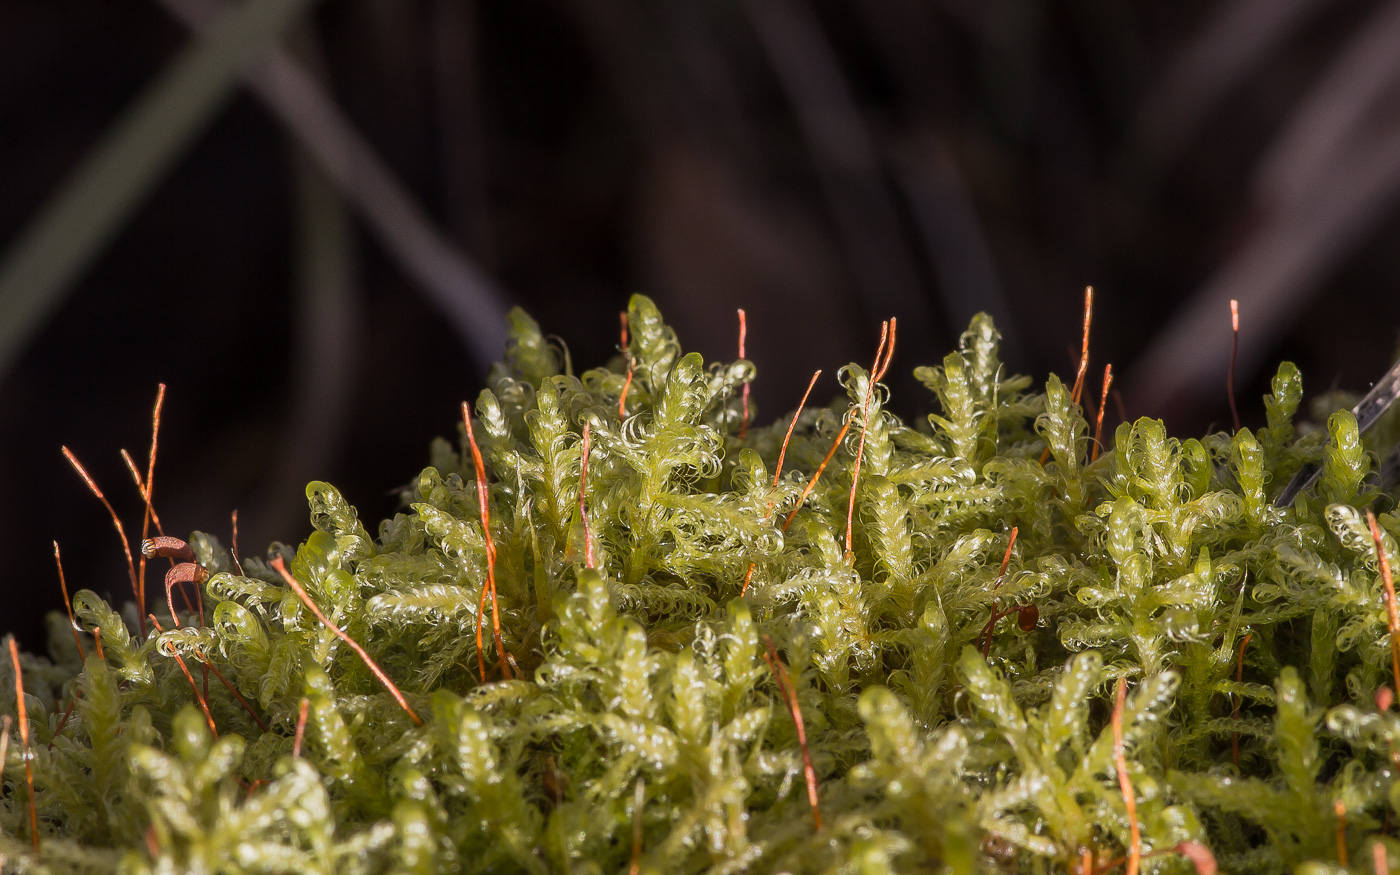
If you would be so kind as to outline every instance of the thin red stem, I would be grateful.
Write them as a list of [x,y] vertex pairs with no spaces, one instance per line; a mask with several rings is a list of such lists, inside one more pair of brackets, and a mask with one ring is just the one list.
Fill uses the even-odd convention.
[[[487,587],[490,593],[493,633],[493,638],[502,672],[510,679],[511,674],[502,639],[497,599],[497,589],[495,571],[496,551],[491,532],[489,504],[489,492],[483,458],[474,436],[469,403],[463,401],[462,412],[477,479],[477,489],[480,518],[485,540],[487,564]],[[479,612],[478,619],[478,634],[483,620]]]
[[[1163,847],[1147,853],[1140,854],[1140,859],[1149,859],[1175,853],[1180,854],[1192,863],[1198,875],[1217,875],[1218,865],[1210,849],[1199,842],[1185,841],[1169,847]],[[1088,871],[1095,873],[1104,873],[1130,861],[1130,857],[1126,855],[1111,859]]]
[[244,576],[244,572],[240,557],[238,542],[238,510],[234,509],[231,516],[232,528],[231,539],[231,552],[235,568],[240,576]]
[[304,696],[299,702],[298,717],[295,729],[293,749],[293,758],[300,758],[308,715],[309,699]]
[[1232,298],[1230,302],[1232,327],[1232,344],[1229,371],[1227,378],[1227,391],[1235,433],[1241,430],[1241,424],[1236,402],[1235,387],[1235,371],[1238,352],[1239,330],[1239,322],[1238,301]]
[[994,589],[1000,587],[1004,580],[1018,535],[1019,527],[1013,526],[1010,533],[1008,544],[1003,557]]
[[813,375],[786,432],[777,461],[773,478],[773,488],[777,487],[784,465],[786,453],[795,427],[815,384],[822,373],[819,368]]
[[1116,698],[1111,720],[1114,743],[1113,748],[1115,766],[1121,793],[1123,797],[1130,831],[1130,841],[1126,873],[1130,875],[1138,875],[1141,857],[1141,840],[1134,791],[1128,774],[1124,746],[1122,723],[1126,692],[1125,680],[1120,677],[1117,682]]
[[1080,403],[1087,375],[1089,355],[1090,330],[1092,315],[1093,293],[1092,286],[1087,286],[1085,292],[1083,319],[1083,329],[1080,361],[1075,382],[1072,390],[1071,399],[1073,403]]
[[[154,511],[152,506],[154,469],[157,455],[158,441],[161,419],[161,415],[166,389],[166,384],[160,382],[152,418],[152,435],[150,449],[148,457],[148,468],[143,492],[146,506],[145,515],[147,519],[143,521],[143,526],[154,517]],[[143,539],[146,531],[143,527]]]
[[[1252,636],[1252,632],[1247,632],[1238,647],[1236,680],[1237,684],[1242,683],[1244,654]],[[1240,764],[1239,753],[1239,731],[1232,731],[1232,760],[1237,770]],[[1232,696],[1234,700],[1232,714],[1232,720],[1239,721],[1242,701],[1242,697],[1237,693]]]
[[[739,434],[740,439],[744,439],[747,434],[750,416],[749,400],[750,396],[750,384],[746,380],[742,388],[742,411],[741,426]],[[738,358],[742,360],[747,356],[745,351],[747,327],[745,309],[739,308],[738,313],[739,325]]]
[[67,588],[64,571],[61,560],[61,555],[58,541],[53,541],[54,553],[60,585],[75,644],[82,660],[86,659],[85,651],[80,639],[79,633],[82,629],[76,620]]
[[1387,553],[1383,545],[1382,536],[1374,514],[1367,510],[1367,520],[1374,542],[1381,574],[1386,593],[1393,675],[1393,683],[1400,689],[1400,615],[1397,611],[1396,594],[1390,565]]
[[[166,385],[162,382],[159,386],[152,418],[152,435],[146,476],[143,483],[127,451],[122,450],[121,454],[130,468],[144,502],[144,508],[141,537],[143,542],[148,538],[150,526],[153,518],[157,521],[157,529],[163,534],[152,505],[154,471],[157,452],[159,429]],[[146,586],[146,558],[143,552],[138,576],[141,605],[144,609]]]
[[786,518],[781,531],[786,532],[792,523],[797,513],[801,508],[813,490],[821,475],[841,444],[850,427],[850,421],[844,423],[819,467],[807,483],[796,505]]
[[[1078,367],[1076,379],[1072,387],[1071,400],[1072,404],[1079,404],[1081,397],[1086,377],[1089,358],[1089,345],[1092,314],[1093,288],[1089,285],[1085,291],[1085,297],[1083,317],[1083,327],[1080,362]],[[1039,464],[1044,466],[1051,456],[1050,448],[1047,444],[1039,459]]]
[[14,671],[18,720],[21,737],[28,794],[32,844],[37,854],[39,850],[39,839],[30,747],[27,709],[24,694],[22,673],[16,641],[12,635],[7,641]]
[[[882,331],[874,363],[868,375],[866,391],[862,400],[862,412],[861,431],[853,469],[845,536],[845,555],[849,559],[853,551],[853,520],[860,470],[863,458],[863,450],[868,431],[870,400],[878,381],[888,367],[888,360],[893,355],[896,321],[892,319],[882,325]],[[888,356],[885,355],[888,341]],[[884,356],[884,365],[882,368],[882,356]]]
[[62,717],[47,746],[47,750],[52,750],[56,740],[61,734],[72,714],[76,704],[77,695],[75,694],[70,702]]
[[[1000,611],[998,602],[994,599],[992,603],[990,617],[981,634],[983,641],[982,651],[984,658],[989,655],[992,638],[997,621],[1020,609],[1013,607]],[[1018,527],[1013,526],[1011,530],[1008,545],[1004,553],[997,579],[992,591],[999,589],[1004,581],[1008,566],[1018,534]]]
[[[146,572],[148,556],[144,553],[144,544],[149,533],[146,522],[143,522],[142,535],[143,550],[139,553],[137,572],[138,588],[141,594],[140,600],[144,606],[144,594],[146,590]],[[132,476],[144,503],[149,506],[147,489],[139,470],[128,452],[122,448],[120,455]]]
[[640,871],[643,831],[643,823],[642,816],[645,800],[645,781],[639,777],[634,786],[634,806],[632,822],[632,844],[630,861],[628,875],[639,875]]
[[[206,719],[208,725],[215,739],[220,736],[207,703],[207,693],[202,694],[199,687],[194,680],[185,662],[173,646],[168,643],[164,648],[168,655],[172,656],[185,676]],[[163,632],[162,628],[154,614],[150,614],[150,619],[157,632]]]
[[144,595],[139,586],[136,574],[135,564],[126,532],[118,516],[110,503],[92,478],[70,450],[64,445],[62,452],[90,489],[108,511],[122,543],[128,566],[128,571],[134,597],[138,603],[138,624],[141,637],[145,638],[144,603]]
[[158,836],[154,824],[147,826],[144,835],[148,855],[152,858],[152,861],[158,860],[161,856],[161,849]]
[[817,778],[807,743],[804,723],[796,693],[785,665],[779,657],[770,637],[766,636],[767,652],[764,657],[773,675],[794,722],[804,763],[804,774],[816,831],[820,832],[822,828]]
[[1097,459],[1101,449],[1102,431],[1105,407],[1112,382],[1112,376],[1111,363],[1105,366],[1100,404],[1096,416],[1093,447],[1091,451],[1091,463]]
[[1346,840],[1346,808],[1344,803],[1340,798],[1334,801],[1334,810],[1337,818],[1336,831],[1336,845],[1339,862],[1343,868],[1348,867],[1348,852]]
[[354,650],[379,681],[383,684],[403,710],[408,714],[415,724],[421,726],[423,722],[408,704],[402,693],[364,649],[364,648],[323,614],[303,588],[288,571],[281,556],[272,559],[271,565],[280,575],[286,583],[323,625]]
[[489,587],[486,583],[482,585],[477,616],[475,641],[478,660],[481,683],[485,684],[487,680],[484,658],[484,644],[483,640],[484,628],[484,619],[486,611],[486,603]]
[[618,402],[619,421],[624,421],[626,417],[626,401],[634,376],[634,360],[628,348],[629,344],[629,326],[627,313],[623,311],[620,315],[621,327],[621,350],[627,362],[627,369],[625,381]]
[[202,651],[196,651],[196,656],[205,668],[213,672],[216,677],[229,691],[260,727],[265,732],[270,731],[270,727],[252,707],[241,694]]
[[1194,841],[1183,841],[1167,850],[1173,851],[1187,858],[1193,865],[1198,875],[1217,875],[1218,869],[1218,864],[1212,851],[1204,844]]
[[13,726],[13,722],[11,718],[8,714],[0,715],[0,778],[2,780],[10,742],[9,734]]
[[[798,420],[812,390],[822,372],[819,368],[814,374],[795,412],[785,435],[775,469],[772,486],[776,489],[781,475],[789,443]],[[750,561],[739,595],[743,596],[749,586],[757,564]],[[770,500],[765,516],[765,522],[771,515],[773,506]]]
[[[119,452],[132,476],[144,503],[147,495],[146,485],[135,462],[127,451],[124,449]],[[163,527],[159,517],[153,506],[151,512],[151,521],[156,527],[158,533],[163,533]]]
[[588,464],[591,450],[591,438],[590,423],[586,421],[583,425],[580,450],[581,454],[581,468],[578,504],[583,533],[584,545],[584,560],[586,568],[591,569],[595,568],[595,557],[593,541],[586,505]]

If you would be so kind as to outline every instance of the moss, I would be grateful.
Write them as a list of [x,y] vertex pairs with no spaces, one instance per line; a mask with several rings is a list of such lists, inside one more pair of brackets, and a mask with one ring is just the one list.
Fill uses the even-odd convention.
[[[980,315],[941,365],[916,371],[940,405],[927,422],[905,424],[859,366],[841,372],[847,396],[797,416],[781,476],[773,476],[789,420],[744,429],[740,398],[753,366],[686,355],[650,301],[631,302],[629,344],[609,366],[575,374],[526,315],[512,314],[512,345],[473,406],[489,490],[490,552],[468,445],[439,441],[396,516],[371,535],[332,485],[308,486],[313,532],[294,552],[279,547],[238,567],[212,536],[194,536],[209,624],[185,613],[146,635],[90,591],[74,596],[87,659],[65,630],[53,637],[51,658],[23,657],[40,850],[32,850],[22,739],[11,733],[0,801],[0,851],[12,871],[233,872],[788,872],[809,871],[1082,872],[1086,857],[1103,869],[1132,850],[1131,801],[1146,872],[1193,872],[1208,847],[1228,872],[1339,871],[1342,853],[1369,866],[1372,845],[1400,815],[1394,759],[1400,715],[1375,705],[1377,689],[1393,683],[1387,609],[1365,508],[1391,505],[1354,420],[1338,412],[1322,431],[1294,428],[1302,381],[1291,364],[1279,368],[1263,429],[1177,441],[1151,418],[1120,426],[1109,451],[1093,456],[1083,411],[1055,376],[1037,393],[1028,378],[1004,375],[992,322]],[[375,660],[423,722],[420,726],[353,649],[317,619],[269,561],[285,557],[310,600]],[[1320,463],[1319,484],[1287,508],[1270,503],[1294,472]],[[809,804],[800,730],[817,780],[821,829]],[[805,502],[800,497],[846,421],[852,425]],[[1116,768],[1114,684],[1129,690],[1118,716],[1126,767]],[[493,560],[500,649],[483,589]],[[583,425],[591,434],[584,502],[579,502]],[[1400,519],[1381,513],[1382,541],[1393,552]],[[206,660],[246,699],[201,675]]]

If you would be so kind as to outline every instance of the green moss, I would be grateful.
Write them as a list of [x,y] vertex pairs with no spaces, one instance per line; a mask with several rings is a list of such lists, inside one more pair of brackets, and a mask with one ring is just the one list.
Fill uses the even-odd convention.
[[[0,849],[9,872],[619,872],[636,860],[642,872],[1078,872],[1086,850],[1106,864],[1132,842],[1110,725],[1115,681],[1130,689],[1121,720],[1146,872],[1195,872],[1184,851],[1204,844],[1229,872],[1339,871],[1337,804],[1346,811],[1345,852],[1369,871],[1372,844],[1400,817],[1399,714],[1375,708],[1376,689],[1393,683],[1386,606],[1364,508],[1391,505],[1352,417],[1335,413],[1323,433],[1294,429],[1302,382],[1291,364],[1280,368],[1261,431],[1177,441],[1150,418],[1127,424],[1092,462],[1084,413],[1055,376],[1037,393],[1028,378],[1004,375],[992,322],[980,315],[941,365],[916,371],[940,407],[925,423],[903,423],[854,364],[841,373],[846,397],[800,415],[776,485],[773,473],[789,418],[741,434],[740,392],[754,368],[686,355],[649,300],[632,301],[628,355],[578,376],[523,313],[511,314],[513,343],[474,405],[487,472],[502,641],[517,669],[500,666],[488,627],[481,655],[475,641],[488,555],[465,438],[437,444],[398,514],[371,536],[342,495],[324,482],[307,487],[314,533],[288,558],[291,572],[325,614],[365,647],[425,721],[418,726],[352,649],[320,623],[266,561],[246,560],[240,574],[212,536],[195,536],[210,624],[185,616],[146,636],[90,591],[74,596],[79,623],[101,631],[102,658],[87,634],[85,662],[65,629],[54,635],[51,658],[23,657],[40,845],[32,851],[22,745],[12,731],[0,799]],[[770,640],[789,669],[820,791],[821,831],[808,804],[798,729],[763,658]],[[256,718],[212,678],[207,693],[216,740],[174,655],[199,678],[206,657],[258,712]],[[1319,462],[1319,484],[1288,508],[1270,502],[1298,469]],[[846,419],[854,425],[805,503],[796,502]],[[585,522],[580,507],[581,428],[591,430]],[[849,554],[845,549],[848,500],[864,431]],[[1400,519],[1381,514],[1387,550],[1394,550]],[[999,571],[1014,526],[1018,535],[1004,578]],[[294,737],[302,707],[307,717],[299,756]],[[625,422],[617,415],[631,361]],[[589,531],[597,568],[584,567]]]

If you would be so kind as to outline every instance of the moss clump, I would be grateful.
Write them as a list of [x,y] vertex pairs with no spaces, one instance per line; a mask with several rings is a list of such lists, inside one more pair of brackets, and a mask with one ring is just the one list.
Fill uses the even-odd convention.
[[[1208,851],[1230,872],[1341,872],[1343,854],[1369,872],[1377,840],[1400,860],[1391,825],[1400,821],[1400,713],[1376,708],[1376,691],[1393,682],[1386,605],[1364,507],[1377,501],[1370,457],[1346,412],[1302,438],[1292,425],[1302,386],[1291,365],[1279,369],[1264,429],[1178,441],[1150,418],[1119,427],[1111,449],[1091,462],[1084,414],[1055,376],[1037,393],[1028,378],[1003,375],[992,322],[979,316],[943,364],[916,371],[941,405],[927,423],[902,423],[856,365],[841,372],[847,397],[800,415],[775,486],[772,472],[789,422],[741,431],[741,386],[754,375],[747,361],[711,365],[685,354],[649,300],[633,300],[626,358],[576,376],[525,315],[513,315],[513,343],[474,407],[485,462],[504,666],[487,628],[480,654],[476,634],[488,564],[473,466],[464,443],[439,442],[399,513],[372,535],[331,485],[308,486],[314,532],[297,550],[273,547],[321,610],[369,652],[425,721],[417,726],[353,650],[318,621],[266,560],[245,560],[240,573],[213,537],[194,535],[209,622],[182,613],[146,636],[90,591],[75,597],[89,655],[83,662],[65,629],[52,636],[52,659],[22,658],[40,842],[33,851],[21,739],[11,733],[0,801],[0,851],[14,872],[574,872],[823,871],[1104,872],[1133,848],[1128,801],[1136,812],[1144,872],[1206,871]],[[799,732],[777,680],[786,668],[819,787],[820,831],[808,802]],[[1288,508],[1270,502],[1294,471],[1317,461],[1320,484]],[[854,424],[805,503],[798,500],[846,420]],[[864,442],[848,553],[844,545],[856,450]],[[591,434],[584,516],[580,506],[581,428]],[[220,682],[199,678],[206,660],[250,703],[246,710]],[[1400,519],[1381,513],[1382,542],[1393,552]],[[1115,767],[1114,721],[1121,728],[1124,774]],[[1122,680],[1128,693],[1115,721],[1114,690]],[[219,737],[194,703],[200,689]]]

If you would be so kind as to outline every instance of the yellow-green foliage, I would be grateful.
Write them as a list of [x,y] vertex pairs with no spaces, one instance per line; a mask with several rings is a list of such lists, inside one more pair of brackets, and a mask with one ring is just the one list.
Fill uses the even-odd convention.
[[[1393,683],[1384,595],[1364,509],[1391,507],[1353,418],[1343,412],[1301,438],[1292,420],[1303,393],[1296,368],[1280,367],[1263,429],[1178,442],[1150,418],[1126,424],[1093,462],[1083,412],[1053,375],[1039,394],[1001,368],[993,324],[980,315],[941,365],[916,371],[939,403],[929,421],[909,425],[885,409],[886,393],[855,365],[841,372],[846,396],[799,416],[781,478],[772,479],[788,417],[740,435],[740,387],[754,376],[749,362],[707,364],[680,346],[649,300],[632,301],[630,347],[607,367],[576,374],[526,315],[512,314],[513,343],[472,408],[488,474],[503,645],[518,665],[517,677],[474,640],[487,561],[473,467],[463,439],[439,442],[397,514],[372,537],[333,486],[310,484],[312,534],[294,551],[275,548],[322,611],[369,651],[425,721],[417,726],[351,648],[323,626],[263,559],[244,561],[241,575],[213,537],[195,535],[210,623],[186,615],[147,635],[89,591],[74,597],[79,624],[102,632],[103,658],[87,634],[85,662],[60,626],[49,658],[23,657],[40,845],[32,851],[22,744],[12,731],[0,795],[0,848],[8,872],[622,872],[635,861],[642,872],[1080,872],[1086,852],[1101,866],[1127,853],[1131,838],[1110,723],[1115,682],[1128,683],[1122,725],[1146,872],[1195,872],[1184,851],[1206,846],[1228,872],[1342,872],[1340,852],[1369,873],[1372,844],[1400,819],[1400,713],[1376,709],[1377,688]],[[763,658],[770,639],[790,671],[820,789],[821,831],[808,804],[797,728]],[[181,655],[203,691],[206,657],[245,697],[269,730],[210,677],[211,732],[173,655]],[[1288,508],[1270,501],[1305,464],[1321,465],[1320,483]],[[586,510],[597,569],[589,569],[580,501],[581,428],[591,425]],[[846,419],[854,424],[808,500],[796,502]],[[843,548],[854,456],[865,431],[850,555]],[[1386,549],[1394,551],[1400,518],[1380,514]],[[1013,607],[1036,605],[1036,626],[1022,631]],[[1004,579],[998,572],[1013,526],[1019,533]],[[629,362],[634,370],[623,422],[617,414]],[[303,700],[307,724],[299,757],[293,739]]]

